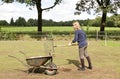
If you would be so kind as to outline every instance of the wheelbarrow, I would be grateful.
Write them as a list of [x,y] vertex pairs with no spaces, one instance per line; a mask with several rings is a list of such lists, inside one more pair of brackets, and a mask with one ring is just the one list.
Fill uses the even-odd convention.
[[50,75],[55,75],[57,72],[57,67],[53,62],[53,56],[49,55],[50,56],[38,56],[30,57],[26,57],[26,56],[22,51],[21,53],[25,55],[26,59],[26,63],[25,63],[18,58],[14,56],[10,55],[8,55],[8,56],[16,59],[20,62],[25,66],[28,68],[28,72],[29,70],[32,66],[32,71],[33,73],[36,69],[40,68],[43,68],[45,73],[45,74]]
[[39,56],[27,57],[26,54],[21,51],[19,52],[21,53],[25,56],[26,60],[26,63],[25,63],[18,58],[14,56],[9,55],[9,57],[15,58],[16,59],[20,62],[25,66],[29,68],[29,70],[32,66],[32,72],[33,72],[38,68],[43,68],[45,73],[45,74],[50,75],[55,75],[57,72],[57,67],[53,62],[54,45],[53,38],[51,37],[46,37],[46,41],[44,43],[45,51],[47,55],[45,56]]
[[[55,75],[57,71],[57,66],[53,63],[53,59],[52,56],[37,56],[37,57],[30,57],[26,59],[28,65],[33,66],[33,72],[35,69],[40,67],[45,69],[45,74],[47,74],[47,75]],[[47,62],[48,62],[48,63]],[[47,63],[47,64],[46,64]]]

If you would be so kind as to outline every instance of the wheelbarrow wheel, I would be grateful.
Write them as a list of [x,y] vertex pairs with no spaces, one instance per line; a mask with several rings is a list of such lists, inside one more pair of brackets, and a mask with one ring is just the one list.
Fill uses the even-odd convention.
[[57,72],[57,66],[53,63],[50,63],[46,64],[45,68],[46,66],[45,73],[45,74],[50,75],[55,75]]

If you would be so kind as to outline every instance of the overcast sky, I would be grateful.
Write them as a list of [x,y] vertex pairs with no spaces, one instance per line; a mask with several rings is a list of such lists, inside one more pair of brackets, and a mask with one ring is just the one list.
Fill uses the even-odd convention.
[[[58,5],[49,11],[44,11],[43,14],[43,19],[47,19],[47,20],[51,19],[55,21],[66,21],[80,19],[78,20],[85,19],[89,19],[87,18],[92,19],[94,18],[98,15],[92,15],[94,14],[88,15],[87,13],[83,13],[80,15],[74,15],[75,9],[75,4],[80,0],[63,0],[61,4]],[[31,11],[28,6],[27,8],[26,5],[27,4],[22,4],[15,2],[14,3],[10,3],[8,4],[4,3],[3,5],[0,5],[0,20],[7,20],[9,23],[12,17],[15,21],[18,17],[23,17],[27,20],[26,21],[30,18],[37,19],[37,11],[35,6],[31,8],[33,9]],[[41,0],[43,1],[42,4],[43,9],[44,7],[48,7],[52,5],[53,5],[54,1],[55,0]],[[1,1],[2,0],[0,0],[0,4],[2,4]]]

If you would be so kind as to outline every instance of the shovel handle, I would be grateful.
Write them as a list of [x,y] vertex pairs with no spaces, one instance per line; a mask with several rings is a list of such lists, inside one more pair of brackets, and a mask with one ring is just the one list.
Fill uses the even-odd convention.
[[75,43],[70,44],[72,45],[56,45],[53,47],[61,47],[72,46],[77,46],[79,44]]

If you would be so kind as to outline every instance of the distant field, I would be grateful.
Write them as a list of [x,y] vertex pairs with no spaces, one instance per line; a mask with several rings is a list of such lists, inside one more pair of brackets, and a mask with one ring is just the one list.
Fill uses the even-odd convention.
[[[11,32],[36,32],[37,31],[37,27],[2,27],[1,25],[1,29],[2,31]],[[62,31],[73,31],[72,25],[71,27],[69,26],[55,26],[53,27],[43,27],[43,31],[59,31],[57,32]],[[97,27],[93,27],[89,26],[90,27],[83,26],[81,27],[85,30],[94,31],[94,30],[98,30],[101,28]],[[120,30],[120,28],[115,28],[111,27],[113,28],[107,27],[106,26],[105,30],[111,30],[115,31],[113,30],[117,31]]]

